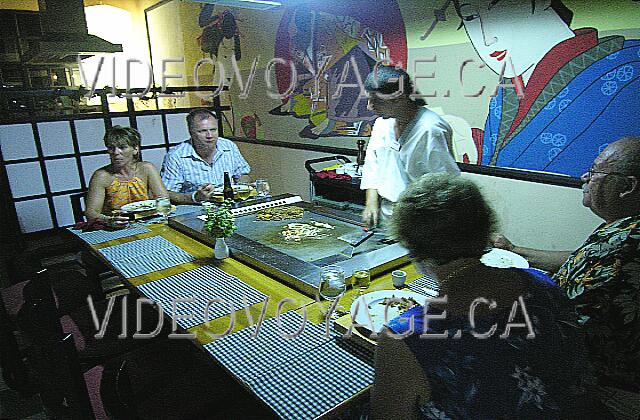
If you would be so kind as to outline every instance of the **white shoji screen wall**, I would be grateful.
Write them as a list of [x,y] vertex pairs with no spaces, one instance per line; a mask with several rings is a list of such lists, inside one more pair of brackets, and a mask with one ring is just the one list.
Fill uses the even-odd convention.
[[[92,172],[110,162],[102,141],[105,132],[106,120],[102,118],[82,119],[19,124],[0,125],[0,149],[2,153],[2,162],[6,168],[12,195],[22,231],[28,233],[71,225],[74,221],[69,195],[86,191]],[[152,162],[159,170],[165,154],[169,147],[189,138],[185,120],[186,112],[136,115],[135,121],[142,138],[142,159]],[[129,116],[110,117],[111,125],[130,125]]]

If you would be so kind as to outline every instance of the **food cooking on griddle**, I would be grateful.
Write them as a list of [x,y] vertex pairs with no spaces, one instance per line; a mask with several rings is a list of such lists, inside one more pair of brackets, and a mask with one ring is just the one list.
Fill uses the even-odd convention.
[[300,207],[294,206],[279,206],[281,207],[276,207],[264,209],[260,211],[256,214],[256,220],[265,221],[277,221],[302,218],[304,214],[304,209]]
[[307,223],[289,223],[281,233],[285,241],[290,241],[299,242],[305,239],[320,239],[329,236],[328,231],[333,230],[335,226],[325,223],[312,220]]

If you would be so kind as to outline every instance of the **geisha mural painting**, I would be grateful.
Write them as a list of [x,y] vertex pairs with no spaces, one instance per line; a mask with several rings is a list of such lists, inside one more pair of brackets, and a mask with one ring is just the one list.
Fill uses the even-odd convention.
[[[404,24],[396,0],[382,0],[373,8],[355,8],[333,2],[311,6],[303,5],[286,11],[282,18],[276,39],[275,56],[295,65],[297,79],[293,82],[294,88],[278,107],[271,110],[270,114],[306,119],[309,123],[297,134],[305,138],[315,138],[327,136],[368,136],[375,115],[367,109],[367,98],[362,96],[359,87],[344,87],[358,84],[358,77],[363,81],[379,60],[406,65],[407,49]],[[288,65],[280,64],[276,66],[277,87],[281,94],[292,85]]]
[[[223,83],[228,86],[231,82],[233,74],[232,71],[232,57],[238,62],[241,58],[241,48],[240,35],[235,16],[231,11],[226,10],[216,13],[214,9],[215,4],[205,4],[202,7],[198,17],[198,24],[203,30],[201,35],[198,39],[202,51],[209,54],[209,56],[212,60],[220,62],[224,68],[225,79]],[[214,72],[214,80],[217,80]]]
[[589,169],[591,162],[608,143],[625,136],[640,136],[640,40],[628,40],[621,36],[599,37],[595,28],[570,29],[573,13],[559,0],[454,0],[455,7],[470,40],[479,56],[490,69],[505,77],[496,97],[491,98],[484,130],[474,129],[474,139],[478,147],[479,163],[486,165],[516,168],[564,174],[577,177]]

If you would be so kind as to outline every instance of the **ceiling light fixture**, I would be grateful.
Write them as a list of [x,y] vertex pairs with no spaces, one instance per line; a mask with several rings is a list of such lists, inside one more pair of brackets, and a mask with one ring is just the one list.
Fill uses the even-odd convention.
[[278,7],[282,5],[280,2],[267,0],[191,0],[195,2],[211,4],[232,7],[260,10],[266,10]]

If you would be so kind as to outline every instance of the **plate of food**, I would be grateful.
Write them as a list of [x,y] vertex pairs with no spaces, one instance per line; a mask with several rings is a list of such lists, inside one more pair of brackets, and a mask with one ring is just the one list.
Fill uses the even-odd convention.
[[127,204],[121,207],[122,211],[131,213],[135,213],[153,210],[157,209],[156,208],[156,204],[155,200],[142,200],[144,201],[139,201]]
[[481,257],[480,261],[485,265],[497,268],[508,268],[512,267],[519,268],[529,268],[529,263],[525,258],[513,252],[506,250],[497,248],[493,248]]
[[[364,294],[354,301],[350,310],[352,318],[354,324],[358,324],[366,327],[371,326],[368,330],[380,332],[388,321],[392,320],[416,305],[424,305],[428,296],[423,295],[412,291],[394,290],[383,290]],[[392,298],[399,298],[400,302],[391,301]],[[385,320],[385,310],[388,312]],[[369,321],[370,316],[371,322]]]

